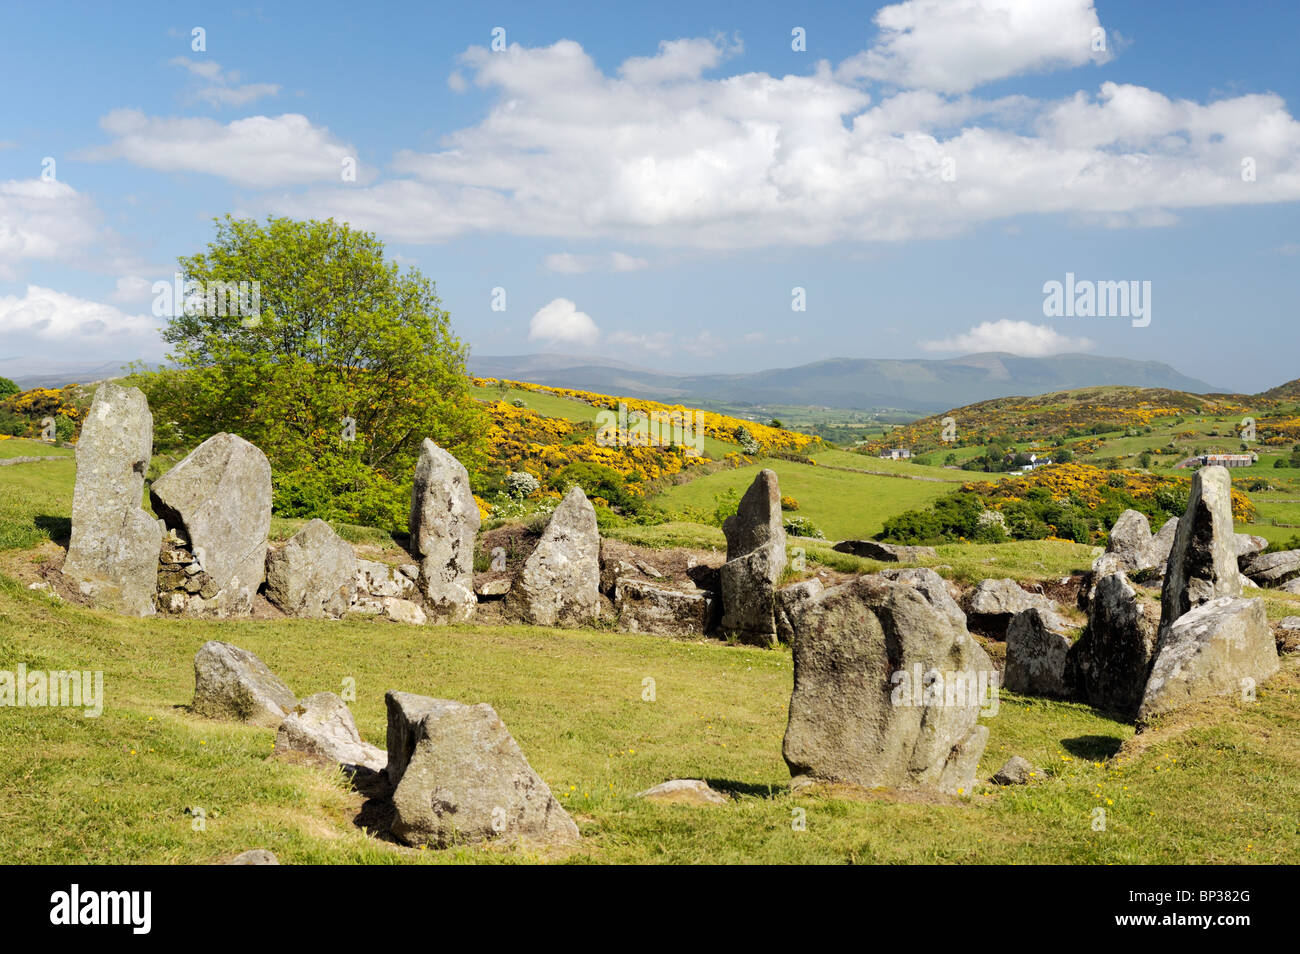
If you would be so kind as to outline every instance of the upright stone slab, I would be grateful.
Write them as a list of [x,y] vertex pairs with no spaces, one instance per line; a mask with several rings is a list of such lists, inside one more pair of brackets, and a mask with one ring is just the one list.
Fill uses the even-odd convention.
[[1145,688],[1138,716],[1139,723],[1145,724],[1153,718],[1215,696],[1251,693],[1278,670],[1280,663],[1262,599],[1221,596],[1209,600],[1180,617],[1161,632],[1155,660]]
[[348,610],[356,593],[357,560],[352,546],[337,535],[327,523],[319,519],[312,519],[281,548],[267,557],[267,599],[288,615],[309,618],[341,618]]
[[[408,708],[423,713],[412,731],[408,723],[400,726],[405,738],[396,741],[396,747],[411,754],[398,773],[390,759],[389,779],[397,783],[392,797],[394,816],[391,832],[407,845],[441,848],[502,838],[557,844],[575,843],[580,835],[575,824],[531,766],[492,707],[416,697],[421,702]],[[395,747],[393,709],[390,702],[390,754]]]
[[152,452],[152,417],[143,392],[109,382],[98,387],[78,440],[70,542],[63,568],[64,575],[97,604],[132,616],[153,615],[162,530],[142,507],[144,479]]
[[467,470],[455,457],[429,439],[425,439],[416,465],[409,522],[411,545],[420,562],[420,585],[432,621],[441,623],[466,621],[476,612],[477,600],[473,588],[473,566],[475,538],[481,523],[481,517],[471,490]]
[[740,501],[737,512],[724,521],[723,530],[727,540],[727,561],[719,571],[723,613],[720,629],[744,641],[768,646],[777,639],[775,590],[786,565],[785,538],[778,480],[774,470],[762,469]]
[[151,498],[155,512],[184,538],[208,581],[200,592],[203,613],[221,616],[248,615],[254,596],[265,579],[272,492],[270,464],[262,451],[241,437],[223,432],[208,439],[151,486]]
[[1088,607],[1088,627],[1071,652],[1071,670],[1080,693],[1091,706],[1133,718],[1140,704],[1154,656],[1159,626],[1159,608],[1153,601],[1142,598],[1123,572],[1118,572],[1101,578],[1095,585]]
[[1161,630],[1166,629],[1187,612],[1215,598],[1241,595],[1241,585],[1235,547],[1231,501],[1231,478],[1227,469],[1219,465],[1199,468],[1193,476],[1188,508],[1178,524],[1168,560],[1162,595]]
[[977,722],[982,707],[991,703],[998,676],[989,657],[971,636],[912,586],[867,575],[825,591],[821,598],[804,606],[794,619],[794,686],[782,753],[793,776],[872,787],[937,790],[952,793],[970,790],[989,729]]
[[1117,571],[1134,572],[1145,569],[1152,565],[1153,537],[1147,517],[1141,512],[1129,509],[1121,513],[1110,531],[1105,552],[1093,564],[1094,576],[1098,578]]
[[1006,631],[1006,659],[1003,683],[1007,689],[1022,694],[1060,698],[1068,697],[1072,691],[1066,672],[1066,664],[1071,645],[1069,638],[1063,633],[1049,625],[1048,617],[1037,608],[1030,608],[1014,616]]
[[505,598],[505,611],[509,616],[538,625],[581,626],[599,616],[600,541],[594,508],[580,487],[575,486],[568,492],[554,512],[537,546],[525,562]]

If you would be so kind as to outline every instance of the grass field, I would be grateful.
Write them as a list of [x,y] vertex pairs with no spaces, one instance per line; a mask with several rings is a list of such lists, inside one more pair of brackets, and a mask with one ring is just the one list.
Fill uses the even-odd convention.
[[[494,862],[537,860],[535,855],[498,848],[416,852],[375,841],[354,826],[359,801],[333,772],[272,759],[272,731],[200,719],[184,709],[192,693],[192,655],[207,638],[229,640],[258,654],[300,694],[338,689],[346,676],[357,682],[354,710],[364,739],[384,743],[383,690],[393,688],[494,705],[535,767],[578,821],[584,837],[576,852],[554,859],[576,862],[929,862],[972,863],[1283,862],[1300,849],[1300,750],[1293,728],[1300,706],[1300,678],[1294,658],[1252,707],[1223,701],[1191,723],[1144,733],[1141,746],[1117,756],[1133,729],[1077,705],[1002,695],[979,773],[987,777],[1011,754],[1021,754],[1047,770],[1048,778],[1019,790],[984,788],[965,797],[916,800],[881,792],[862,799],[792,796],[780,750],[791,680],[789,653],[605,633],[509,628],[428,629],[375,623],[136,621],[64,606],[0,581],[0,658],[36,669],[103,670],[105,683],[104,715],[91,720],[72,710],[6,708],[0,711],[0,837],[10,863],[210,862],[259,845],[289,863]],[[732,805],[707,809],[648,805],[631,794],[671,777],[701,777],[734,798]],[[643,679],[655,679],[656,701],[642,702]],[[1106,809],[1106,831],[1093,831],[1093,809]],[[194,831],[192,809],[204,809],[207,830]],[[806,812],[806,831],[794,830],[795,808]]]
[[0,459],[29,456],[34,457],[59,456],[74,456],[74,449],[40,441],[23,438],[10,437],[5,439],[0,439]]
[[860,538],[873,535],[881,530],[886,519],[906,510],[924,506],[938,497],[955,489],[951,484],[856,473],[785,460],[765,460],[758,464],[716,472],[668,489],[652,501],[672,514],[684,514],[689,507],[711,514],[715,507],[715,497],[730,490],[743,494],[761,467],[769,467],[777,473],[783,494],[792,496],[801,503],[798,515],[807,517],[830,539]]

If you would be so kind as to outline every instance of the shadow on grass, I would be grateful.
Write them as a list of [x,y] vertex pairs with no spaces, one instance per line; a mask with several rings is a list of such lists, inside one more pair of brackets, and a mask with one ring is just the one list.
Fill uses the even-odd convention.
[[47,534],[52,541],[65,548],[68,544],[71,530],[71,518],[66,516],[39,515],[34,518],[34,525]]
[[1122,740],[1111,736],[1088,735],[1062,740],[1061,744],[1069,752],[1076,757],[1090,761],[1104,761],[1115,755],[1122,746]]
[[734,797],[741,796],[749,796],[765,798],[772,798],[788,792],[788,786],[775,786],[768,784],[757,784],[727,779],[717,779],[709,778],[705,780],[709,786],[721,793]]

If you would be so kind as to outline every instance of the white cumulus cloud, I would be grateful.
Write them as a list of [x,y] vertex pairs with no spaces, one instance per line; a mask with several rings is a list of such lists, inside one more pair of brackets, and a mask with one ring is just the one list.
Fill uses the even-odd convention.
[[154,357],[161,353],[162,344],[157,332],[160,321],[149,314],[130,314],[110,305],[81,298],[36,285],[28,285],[23,296],[0,296],[0,335],[10,341],[27,345],[57,344],[61,355],[101,355],[109,351],[130,356]]
[[1034,357],[1091,350],[1096,343],[1086,337],[1069,337],[1048,326],[1024,321],[1002,319],[975,325],[966,332],[943,339],[919,342],[923,350],[934,352],[958,352],[962,353],[1003,352],[1030,357]]
[[554,344],[593,346],[599,335],[599,328],[590,316],[578,310],[574,302],[566,298],[556,298],[538,310],[530,320],[529,339]]

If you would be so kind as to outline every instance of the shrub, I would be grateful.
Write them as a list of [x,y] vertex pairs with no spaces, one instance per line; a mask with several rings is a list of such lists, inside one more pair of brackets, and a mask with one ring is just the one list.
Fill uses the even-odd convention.
[[530,496],[540,489],[540,483],[533,475],[523,471],[515,471],[508,474],[504,482],[505,491],[508,495],[517,499],[522,499]]
[[781,509],[784,511],[797,511],[799,508],[799,504],[797,500],[791,496],[787,495],[788,496],[782,496],[780,502]]
[[784,521],[784,528],[787,534],[818,539],[825,539],[823,532],[812,523],[810,519],[805,516],[793,516]]

